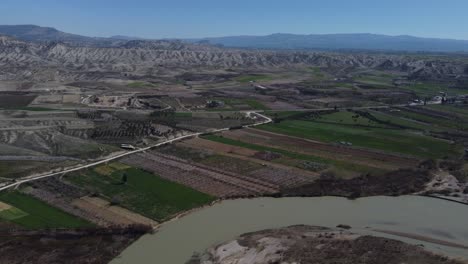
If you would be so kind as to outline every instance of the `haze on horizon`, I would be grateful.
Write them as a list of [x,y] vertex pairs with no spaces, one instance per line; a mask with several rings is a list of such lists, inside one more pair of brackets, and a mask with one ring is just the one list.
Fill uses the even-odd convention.
[[468,32],[465,27],[468,23],[466,12],[468,8],[468,2],[463,0],[453,0],[448,3],[434,0],[422,0],[406,1],[402,0],[384,1],[361,0],[352,2],[343,0],[316,1],[298,0],[294,1],[266,0],[251,1],[243,0],[229,2],[210,0],[196,2],[185,0],[175,2],[142,0],[133,1],[111,0],[94,1],[90,0],[73,0],[69,1],[47,0],[40,1],[26,0],[4,0],[0,12],[0,24],[12,25],[17,24],[30,24],[53,27],[63,31],[82,35],[104,37],[115,35],[123,35],[147,38],[196,38],[241,35],[266,35],[276,33],[314,34],[355,33],[370,33],[392,35],[409,35],[422,37],[458,39],[468,39]]

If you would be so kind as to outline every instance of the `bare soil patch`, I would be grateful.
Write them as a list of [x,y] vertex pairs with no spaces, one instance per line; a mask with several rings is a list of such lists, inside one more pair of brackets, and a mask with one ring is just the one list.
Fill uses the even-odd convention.
[[112,223],[109,225],[123,225],[140,224],[153,226],[157,224],[157,222],[135,213],[121,207],[112,205],[107,201],[97,197],[92,197],[86,196],[81,198],[73,200],[72,204],[80,209],[95,215],[97,218],[102,219],[104,223]]
[[8,209],[12,208],[12,206],[8,204],[4,203],[0,201],[0,212],[5,210],[9,210]]

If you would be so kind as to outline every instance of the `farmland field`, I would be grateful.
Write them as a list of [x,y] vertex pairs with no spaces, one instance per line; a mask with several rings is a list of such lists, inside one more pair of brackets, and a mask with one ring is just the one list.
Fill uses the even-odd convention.
[[426,96],[433,96],[439,93],[440,92],[446,92],[450,95],[458,94],[462,94],[466,93],[466,90],[462,89],[455,88],[451,88],[446,84],[429,83],[425,82],[419,82],[406,86],[401,87],[403,88],[414,92],[418,95],[423,97]]
[[18,225],[29,229],[52,228],[65,228],[88,227],[92,226],[91,223],[68,214],[58,209],[52,207],[43,202],[36,199],[28,195],[23,194],[17,191],[12,191],[8,192],[4,192],[0,193],[0,201],[8,204],[14,207],[0,212],[0,219],[5,221],[10,221]]
[[137,82],[132,82],[127,84],[127,87],[133,88],[150,87],[156,87],[156,85],[151,83],[143,82],[139,82],[139,81]]
[[209,166],[216,168],[243,174],[256,170],[262,167],[260,164],[248,161],[238,159],[221,155],[213,155],[200,161],[200,163]]
[[420,134],[401,130],[369,127],[362,127],[351,125],[332,124],[301,120],[287,120],[277,124],[269,124],[261,126],[260,129],[277,133],[317,140],[324,142],[337,143],[343,141],[352,143],[355,146],[363,147],[396,153],[406,154],[423,158],[439,158],[448,155],[459,155],[457,148],[448,142]]
[[393,76],[388,74],[378,74],[376,75],[366,75],[359,77],[355,79],[356,81],[364,84],[375,85],[381,87],[387,87],[391,88],[393,86],[392,82],[393,80]]
[[354,125],[358,126],[377,127],[389,127],[382,124],[355,113],[347,111],[340,111],[329,114],[316,117],[318,118],[312,119],[316,122],[330,123],[335,124]]
[[382,122],[386,123],[390,126],[398,126],[403,127],[409,129],[427,131],[428,131],[434,128],[431,125],[413,120],[404,118],[388,112],[373,111],[369,111],[372,115],[375,118]]
[[424,106],[427,108],[444,112],[449,113],[455,113],[462,116],[466,118],[468,118],[468,107],[464,106],[465,107],[459,106],[441,105],[442,104],[438,105],[430,105]]
[[266,111],[265,114],[270,117],[272,118],[281,119],[291,118],[299,116],[305,115],[305,112],[295,111]]
[[257,75],[251,74],[253,75],[242,75],[234,78],[234,80],[239,81],[237,82],[245,83],[253,81],[267,81],[272,79],[272,77],[267,75]]
[[0,109],[3,108],[7,109],[14,108],[19,108],[28,106],[36,97],[35,95],[23,95],[5,94],[1,93],[3,94],[0,94]]
[[[271,184],[247,175],[226,170],[225,167],[206,165],[200,162],[195,162],[170,155],[162,154],[155,151],[126,158],[122,162],[159,174],[162,178],[188,186],[201,192],[209,194],[215,197],[233,197],[257,195],[277,192],[277,186]],[[227,169],[238,170],[246,170],[240,166],[246,162],[240,159],[217,155],[212,155],[204,157],[214,157],[219,160],[221,156],[224,162],[235,161]],[[253,168],[247,170],[251,172]]]
[[395,113],[395,115],[406,118],[426,123],[431,125],[433,130],[437,131],[437,130],[441,131],[449,129],[468,130],[468,124],[466,121],[458,122],[453,122],[453,120],[441,117],[436,117],[419,112],[412,109],[412,111],[406,110],[402,110]]
[[210,109],[208,110],[243,110],[247,109],[260,110],[268,110],[269,108],[261,102],[259,100],[251,98],[244,99],[232,98],[216,98],[217,100],[222,101],[226,104],[224,108],[220,108]]
[[[121,170],[117,170],[108,175],[101,174],[93,170],[89,170],[81,172],[76,175],[66,178],[71,182],[94,192],[102,194],[107,199],[114,203],[153,219],[160,221],[164,220],[180,212],[209,203],[215,199],[211,196],[204,194],[182,185],[165,180],[157,176],[139,169],[131,168]],[[125,173],[127,176],[127,183],[122,182],[122,178]]]
[[[289,151],[283,149],[270,147],[261,145],[248,143],[224,137],[213,135],[202,136],[205,139],[210,140],[224,144],[237,146],[255,150],[258,151],[268,151],[281,154],[287,157],[298,160],[313,162],[321,164],[329,164],[334,166],[340,170],[348,170],[358,172],[370,172],[379,173],[380,171],[379,169],[339,160],[334,160],[311,155]],[[283,160],[279,159],[280,160],[276,161],[282,163]]]
[[192,118],[192,112],[176,112],[175,115],[176,118]]

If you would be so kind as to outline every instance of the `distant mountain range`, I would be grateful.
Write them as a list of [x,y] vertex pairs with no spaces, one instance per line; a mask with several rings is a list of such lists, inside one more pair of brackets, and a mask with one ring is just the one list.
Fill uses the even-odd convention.
[[121,40],[146,40],[143,38],[136,37],[121,35],[117,35],[109,37],[112,39]]
[[[210,44],[235,48],[266,49],[301,50],[371,50],[375,51],[444,52],[468,52],[468,40],[460,40],[429,38],[424,38],[409,36],[392,36],[373,34],[327,34],[319,35],[315,34],[309,35],[283,34],[282,33],[263,36],[232,36],[211,38],[193,39],[182,39],[186,42]],[[112,46],[121,45],[123,42],[131,40],[145,40],[137,37],[131,37],[118,35],[107,38],[97,37],[90,37],[67,33],[58,30],[54,28],[31,25],[0,25],[0,35],[10,36],[20,40],[34,42],[62,42],[72,45],[101,46]]]
[[468,52],[468,40],[460,40],[429,38],[424,38],[409,36],[392,36],[373,34],[339,34],[309,35],[281,34],[273,34],[265,36],[234,36],[211,38],[207,38],[200,40],[211,44],[222,45],[226,47],[247,48],[278,49],[317,49],[340,50],[371,50],[394,51],[407,51],[454,52]]
[[43,27],[32,25],[0,25],[0,34],[9,36],[25,41],[34,41],[38,42],[43,41],[94,41],[96,38],[87,37],[68,33],[62,32],[54,28],[48,27]]
[[90,37],[68,33],[63,32],[51,27],[42,27],[34,25],[0,25],[0,35],[3,35],[15,38],[19,40],[31,42],[62,42],[70,45],[81,46],[112,46],[121,39]]

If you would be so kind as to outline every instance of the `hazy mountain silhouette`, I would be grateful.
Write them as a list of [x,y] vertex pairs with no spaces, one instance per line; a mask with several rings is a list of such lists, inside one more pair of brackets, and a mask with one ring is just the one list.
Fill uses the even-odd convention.
[[[319,34],[303,35],[279,33],[265,36],[233,36],[197,39],[186,39],[187,42],[199,42],[238,48],[282,49],[317,49],[340,50],[374,50],[397,51],[418,51],[441,52],[468,52],[468,40],[439,39],[435,38],[423,38],[405,35],[395,36],[362,33],[356,34]],[[42,42],[50,41],[67,43],[73,45],[113,46],[120,45],[122,41],[137,40],[143,40],[142,38],[125,36],[119,35],[108,38],[84,36],[63,32],[51,27],[42,27],[34,25],[0,25],[0,34],[10,36],[23,41]]]

